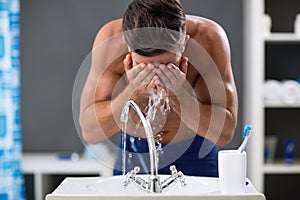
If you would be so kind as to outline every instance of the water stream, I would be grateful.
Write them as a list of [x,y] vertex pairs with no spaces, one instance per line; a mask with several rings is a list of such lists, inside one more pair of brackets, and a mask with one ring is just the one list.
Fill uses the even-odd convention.
[[[163,128],[164,124],[161,122],[165,122],[166,116],[171,109],[169,102],[169,98],[167,94],[166,96],[166,91],[162,90],[159,94],[152,93],[148,98],[148,105],[145,110],[146,114],[145,115],[151,124],[154,132],[158,130],[158,133],[154,136],[156,136],[155,139],[157,154],[159,158],[163,153],[163,149],[161,143],[163,131],[159,131]],[[128,123],[122,123],[122,174],[125,175],[126,173],[126,158],[127,160],[126,151],[126,132],[127,134],[126,125]],[[132,149],[136,152],[142,166],[139,166],[146,169],[145,163],[142,158],[139,154],[135,146],[133,137],[130,138],[131,144],[129,145],[134,145]],[[140,127],[141,121],[139,121],[136,125],[136,130],[133,130],[133,133],[137,133],[138,128]],[[128,159],[131,159],[132,155],[132,153],[128,154]],[[157,119],[158,116],[162,117],[164,119]],[[142,138],[138,138],[139,142]]]
[[126,135],[127,123],[123,122],[122,125],[122,175],[125,175],[126,173]]

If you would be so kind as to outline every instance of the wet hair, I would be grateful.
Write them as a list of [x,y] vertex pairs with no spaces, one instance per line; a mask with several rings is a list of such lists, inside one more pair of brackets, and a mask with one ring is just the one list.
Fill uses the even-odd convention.
[[167,51],[176,53],[180,53],[184,45],[186,29],[185,14],[183,10],[181,2],[178,0],[133,0],[131,4],[128,7],[123,17],[123,21],[122,28],[125,39],[131,51],[143,56],[150,56],[148,57],[159,55]]

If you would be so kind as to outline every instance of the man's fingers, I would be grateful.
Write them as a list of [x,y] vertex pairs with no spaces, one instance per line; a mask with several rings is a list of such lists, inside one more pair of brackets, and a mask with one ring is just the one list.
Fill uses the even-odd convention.
[[151,71],[147,71],[149,72],[145,74],[145,77],[140,76],[142,77],[140,77],[141,79],[142,84],[146,84],[148,85],[153,79],[156,73],[155,72],[153,69],[153,67],[149,66],[151,67],[147,66],[148,70],[149,70]]
[[130,53],[129,55],[128,53],[123,61],[124,67],[126,73],[132,68],[131,57]]
[[160,84],[162,84],[166,87],[169,87],[171,83],[170,79],[172,75],[172,73],[167,69],[166,69],[167,67],[166,66],[161,64],[157,70],[156,71],[156,72],[158,75],[162,83]]
[[156,85],[155,82],[160,79],[158,77],[156,74],[152,79],[147,85],[146,89],[147,89],[148,94],[152,94],[155,90]]
[[[180,67],[175,66],[175,65],[171,63],[167,65],[167,67],[171,73],[168,73],[168,77],[172,77],[171,74],[172,73],[175,79],[175,80],[178,79],[176,80],[180,79],[179,80],[183,77],[182,76],[186,77],[184,76],[187,74],[180,69],[178,68]],[[186,68],[187,71],[187,67],[183,67]]]
[[153,71],[154,66],[153,64],[149,64],[147,65],[143,63],[133,67],[132,69],[128,70],[127,75],[129,82],[133,83],[136,87],[144,85],[146,85],[146,87],[153,78],[155,74]]
[[181,71],[182,71],[186,74],[187,74],[188,66],[188,58],[187,57],[183,57],[181,61],[181,66],[180,67]]

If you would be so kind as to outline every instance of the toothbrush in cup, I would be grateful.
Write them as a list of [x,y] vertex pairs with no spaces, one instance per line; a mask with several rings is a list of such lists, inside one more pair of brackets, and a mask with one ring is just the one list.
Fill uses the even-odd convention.
[[246,125],[244,128],[243,135],[244,140],[243,141],[239,148],[238,147],[238,152],[242,153],[244,151],[247,144],[249,138],[251,134],[252,128],[250,125]]

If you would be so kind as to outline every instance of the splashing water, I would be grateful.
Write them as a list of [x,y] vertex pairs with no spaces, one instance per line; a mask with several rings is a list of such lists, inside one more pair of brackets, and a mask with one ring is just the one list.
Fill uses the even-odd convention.
[[[167,113],[171,110],[171,108],[169,102],[169,98],[165,90],[162,90],[161,92],[157,94],[153,92],[148,98],[148,105],[146,108],[146,119],[148,119],[152,126],[153,130],[160,130],[164,127],[163,126],[162,122],[165,120],[161,120],[158,116],[159,113],[161,117],[166,118]],[[126,173],[126,124],[128,123],[122,123],[122,174],[125,175]],[[162,156],[163,152],[162,144],[161,144],[163,132],[158,132],[156,135],[155,139],[157,155],[160,157]],[[148,170],[146,165],[142,158],[139,158],[140,161],[142,166],[141,167],[146,171]],[[139,127],[140,127],[141,121],[141,120],[136,124],[134,132],[132,133],[136,134]],[[128,157],[130,161],[133,157],[132,153],[129,153]],[[134,138],[131,137],[130,140],[131,141],[131,145],[134,145]],[[142,140],[138,137],[138,141]],[[160,123],[156,124],[155,121]]]
[[156,114],[158,110],[162,113],[160,114],[166,115],[170,109],[169,99],[167,95],[164,95],[165,91],[163,90],[158,94],[152,93],[149,97],[148,105],[146,109],[147,109],[146,118],[151,122],[155,120]]
[[[147,110],[146,117],[152,125],[153,130],[160,130],[162,129],[164,124],[161,123],[165,120],[159,119],[159,113],[165,119],[166,119],[166,116],[171,109],[169,102],[169,98],[165,90],[161,90],[161,92],[157,94],[153,93],[149,96],[148,105],[146,109]],[[163,132],[158,132],[160,133],[156,134],[155,140],[156,144],[156,150],[159,158],[160,157],[161,157],[163,153],[163,150],[161,142],[162,140],[162,136]],[[153,123],[156,119],[159,123],[157,124]]]

